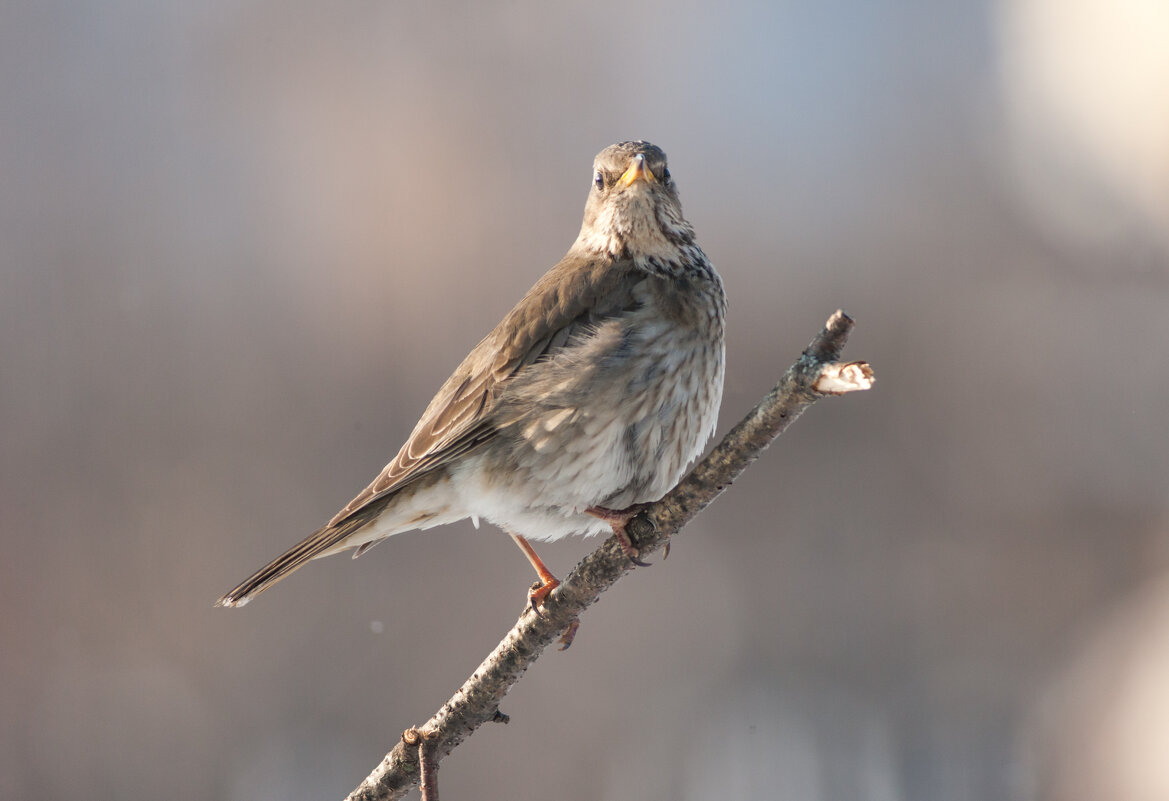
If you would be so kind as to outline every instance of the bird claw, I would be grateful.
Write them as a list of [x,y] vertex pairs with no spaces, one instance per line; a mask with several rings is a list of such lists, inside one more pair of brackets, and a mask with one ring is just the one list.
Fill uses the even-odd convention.
[[640,559],[640,550],[634,546],[625,529],[624,524],[620,525],[612,523],[614,532],[618,538],[620,546],[624,555],[636,566],[645,567],[651,566],[651,564]]
[[640,567],[648,567],[653,564],[640,559],[637,554],[639,553],[635,548],[625,554],[631,563]]
[[591,507],[585,510],[585,513],[610,523],[614,533],[618,538],[623,554],[635,565],[641,567],[647,567],[652,564],[640,559],[640,551],[632,542],[626,530],[626,526],[630,520],[650,505],[646,503],[640,503],[621,510],[616,510],[598,506]]
[[560,580],[553,578],[547,581],[538,581],[534,582],[528,593],[529,603],[532,609],[537,615],[541,614],[540,607],[554,589],[560,585]]
[[559,639],[560,646],[559,651],[567,650],[572,644],[580,625],[579,619],[573,619],[562,633]]

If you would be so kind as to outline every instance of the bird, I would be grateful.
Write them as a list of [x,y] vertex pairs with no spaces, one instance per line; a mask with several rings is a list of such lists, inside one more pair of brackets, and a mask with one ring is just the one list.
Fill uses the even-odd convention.
[[218,599],[217,606],[238,608],[312,559],[352,550],[354,559],[393,535],[470,518],[476,527],[484,519],[511,535],[539,576],[527,595],[536,612],[559,583],[529,542],[614,531],[627,557],[644,566],[624,527],[639,510],[671,489],[714,433],[723,390],[727,301],[720,276],[696,241],[694,229],[685,218],[664,150],[641,139],[610,145],[596,156],[581,228],[569,250],[474,348],[437,392],[399,452],[366,488],[324,525]]

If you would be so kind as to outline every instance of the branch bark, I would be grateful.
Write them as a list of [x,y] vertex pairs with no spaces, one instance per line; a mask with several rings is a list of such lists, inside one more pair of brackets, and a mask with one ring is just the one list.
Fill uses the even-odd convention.
[[[431,769],[483,723],[507,718],[499,712],[499,703],[546,647],[577,621],[579,615],[633,566],[614,535],[579,563],[546,600],[539,614],[527,609],[506,636],[463,685],[424,726],[406,731],[413,745],[404,737],[373,771],[348,797],[348,801],[387,801],[400,798],[420,781],[419,738],[425,742]],[[727,488],[805,409],[822,397],[870,389],[874,373],[865,362],[837,362],[854,323],[843,311],[837,311],[775,386],[672,491],[634,516],[625,530],[642,555],[656,551]]]

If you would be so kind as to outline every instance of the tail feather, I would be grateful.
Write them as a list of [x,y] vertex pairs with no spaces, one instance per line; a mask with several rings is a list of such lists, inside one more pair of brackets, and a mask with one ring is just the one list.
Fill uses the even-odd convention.
[[363,516],[344,520],[337,524],[324,526],[262,568],[217,600],[215,607],[238,607],[244,605],[261,592],[298,569],[312,559],[344,549],[343,542],[370,521]]

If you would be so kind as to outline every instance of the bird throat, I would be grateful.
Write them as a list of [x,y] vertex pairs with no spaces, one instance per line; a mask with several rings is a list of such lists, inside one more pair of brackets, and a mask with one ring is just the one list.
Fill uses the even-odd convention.
[[642,268],[655,273],[668,272],[684,258],[686,249],[693,246],[694,236],[692,227],[680,216],[654,202],[654,198],[647,193],[632,192],[628,196],[602,206],[595,217],[581,231],[575,246],[594,253],[605,254],[612,258],[632,260]]

